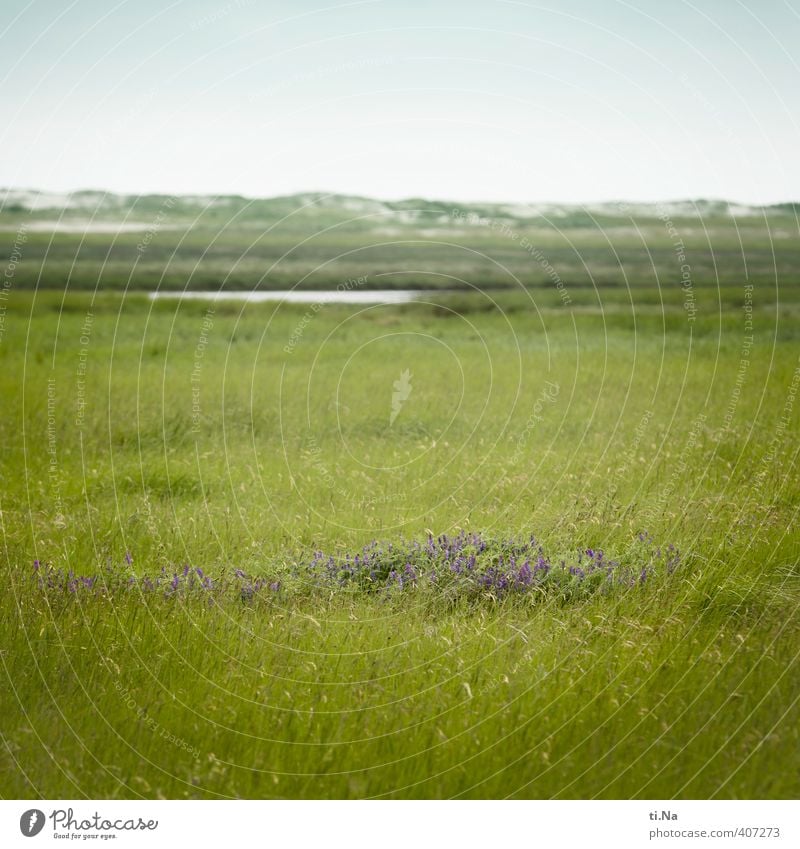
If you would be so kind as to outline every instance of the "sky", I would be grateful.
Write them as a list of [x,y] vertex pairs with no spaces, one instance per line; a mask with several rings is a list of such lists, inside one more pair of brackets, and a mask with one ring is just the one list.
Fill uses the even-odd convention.
[[4,119],[0,127],[0,186],[61,191],[89,188],[130,193],[237,194],[262,197],[318,190],[391,199],[414,197],[481,201],[589,203],[610,200],[648,201],[717,197],[749,204],[800,200],[800,0],[551,0],[541,3],[524,0],[176,0],[4,0],[0,26],[0,90]]

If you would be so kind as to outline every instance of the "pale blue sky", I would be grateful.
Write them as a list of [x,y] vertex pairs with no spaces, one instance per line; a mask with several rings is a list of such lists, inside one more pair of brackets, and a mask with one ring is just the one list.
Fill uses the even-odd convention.
[[672,0],[569,0],[545,2],[425,0],[294,0],[198,0],[118,2],[111,0],[3,0],[0,45],[3,115],[0,185],[51,189],[100,188],[128,192],[235,193],[264,196],[316,189],[389,198],[423,196],[447,199],[576,202],[718,197],[753,203],[800,199],[800,2],[784,0]]

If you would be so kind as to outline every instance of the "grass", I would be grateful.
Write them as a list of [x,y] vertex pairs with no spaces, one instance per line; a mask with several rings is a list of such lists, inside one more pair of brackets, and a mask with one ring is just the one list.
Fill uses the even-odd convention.
[[[440,295],[430,303],[370,308],[255,305],[151,302],[139,295],[12,289],[7,297],[0,343],[0,567],[3,573],[0,791],[4,797],[282,797],[793,798],[800,793],[798,675],[800,576],[798,417],[800,293],[791,275],[755,286],[752,316],[743,310],[747,291],[729,262],[723,285],[698,276],[694,321],[675,282],[605,287],[570,283],[568,306],[551,284],[527,291]],[[633,570],[640,532],[681,549],[681,566],[598,593],[443,593],[423,581],[395,593],[349,582],[311,587],[298,569],[320,549],[340,560],[375,539],[392,544],[463,531],[497,540],[534,534],[554,560],[593,548]],[[224,581],[237,571],[283,582],[280,591],[164,594],[146,591],[142,576],[180,572],[186,563]],[[73,594],[63,586],[43,591],[33,575],[34,559],[66,574],[139,576],[135,584]],[[394,384],[407,368],[412,389],[390,424]]]
[[[215,205],[194,204],[185,199],[143,197],[128,205],[110,195],[105,204],[64,211],[48,210],[26,214],[21,210],[0,209],[0,229],[9,244],[21,240],[24,259],[14,271],[15,287],[97,291],[284,289],[335,289],[343,280],[365,278],[358,288],[456,289],[471,285],[483,291],[534,288],[539,299],[562,305],[553,288],[554,273],[571,290],[602,288],[607,296],[633,289],[640,300],[672,287],[685,261],[709,297],[738,301],[744,279],[760,287],[763,299],[777,297],[777,282],[793,281],[799,261],[797,208],[793,205],[756,209],[738,217],[703,201],[698,210],[658,214],[658,208],[591,211],[568,207],[552,214],[512,212],[502,205],[470,206],[413,201],[351,205],[336,197],[312,204],[310,197],[255,201],[220,198]],[[122,222],[140,229],[116,233],[81,230],[90,224],[117,226]],[[56,222],[77,228],[77,232],[51,232]]]

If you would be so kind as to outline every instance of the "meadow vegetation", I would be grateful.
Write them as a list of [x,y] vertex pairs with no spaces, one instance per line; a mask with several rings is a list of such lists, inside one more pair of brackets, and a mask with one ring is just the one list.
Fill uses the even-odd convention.
[[[450,237],[408,229],[421,244],[366,247],[364,228],[314,237],[277,276],[261,274],[278,243],[246,262],[247,227],[233,228],[207,262],[201,258],[211,227],[190,229],[186,241],[160,230],[134,263],[142,237],[29,233],[4,305],[0,352],[0,566],[4,583],[0,635],[2,668],[0,790],[5,797],[287,797],[790,798],[799,795],[800,564],[798,444],[800,352],[797,222],[788,208],[775,219],[681,219],[689,285],[663,221],[514,225],[540,248],[544,263],[503,233],[477,224]],[[300,269],[322,289],[363,273],[375,287],[439,289],[408,305],[302,305],[148,300],[145,288],[220,286],[223,269],[227,287],[294,286]],[[457,571],[450,541],[462,535],[478,554],[483,584]],[[535,570],[539,548],[555,571],[563,559],[567,573],[548,582]],[[400,402],[393,387],[404,370],[411,378]],[[588,568],[600,551],[614,574]],[[350,568],[374,542],[369,568]],[[534,534],[534,549],[509,549]]]

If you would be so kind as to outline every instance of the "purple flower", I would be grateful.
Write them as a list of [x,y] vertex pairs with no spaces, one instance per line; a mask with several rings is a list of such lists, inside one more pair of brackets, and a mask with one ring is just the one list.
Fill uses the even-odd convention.
[[[573,557],[551,564],[542,547],[534,538],[484,538],[480,533],[460,531],[457,536],[429,535],[421,541],[404,539],[382,546],[374,540],[358,552],[328,555],[317,549],[309,559],[294,563],[291,572],[298,580],[326,590],[346,585],[368,592],[378,593],[418,584],[422,577],[427,584],[456,595],[490,593],[496,598],[533,591],[563,592],[568,599],[579,583],[593,591],[599,584],[586,580],[598,572],[606,577],[605,588],[641,584],[660,571],[670,575],[680,562],[680,554],[673,544],[658,549],[650,536],[640,533],[640,539],[648,544],[648,556],[634,565],[606,559],[602,549],[579,548]],[[124,570],[115,571],[111,560],[102,569],[104,590],[109,593],[129,591],[149,592],[160,590],[165,598],[179,592],[182,574],[187,596],[203,593],[209,604],[215,604],[229,592],[247,601],[264,588],[276,593],[282,589],[281,581],[267,578],[249,578],[239,567],[215,580],[201,568],[187,564],[170,576],[163,565],[154,575],[132,575]],[[96,577],[78,575],[35,559],[32,564],[42,591],[74,594],[96,588]],[[125,559],[129,566],[133,563],[133,556],[127,551]]]

